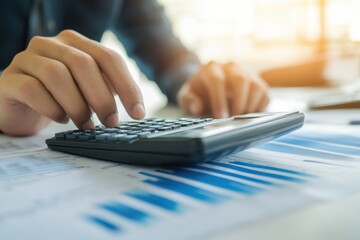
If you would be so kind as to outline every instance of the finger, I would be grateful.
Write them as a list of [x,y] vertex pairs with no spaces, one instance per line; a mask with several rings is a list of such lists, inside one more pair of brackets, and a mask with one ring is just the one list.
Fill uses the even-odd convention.
[[[260,76],[256,74],[252,74],[251,76],[253,80],[251,85],[254,90],[254,94],[256,95],[254,100],[250,100],[255,102],[252,103],[254,104],[250,104],[248,111],[251,112],[255,112],[263,110],[264,108],[267,104],[269,100],[269,87],[266,83],[266,82],[262,80]],[[263,107],[264,103],[266,105]]]
[[79,90],[66,66],[59,61],[25,52],[22,52],[16,56],[15,61],[16,65],[21,67],[19,70],[28,75],[39,80],[62,108],[73,121],[78,128],[84,129],[93,128],[94,126],[91,120],[91,111],[88,105]]
[[249,79],[242,73],[240,68],[235,64],[231,63],[232,64],[227,64],[225,67],[226,78],[227,78],[229,89],[228,87],[228,92],[230,92],[232,97],[231,98],[229,102],[230,108],[230,113],[232,116],[237,115],[244,114],[247,107],[248,102],[248,98],[250,86]]
[[124,61],[120,55],[114,51],[103,46],[97,42],[89,39],[73,31],[64,31],[58,36],[72,46],[89,54],[96,62],[102,71],[106,74],[115,90],[118,94],[126,110],[130,116],[136,119],[142,119],[145,115],[145,111],[141,92],[136,83],[133,79]]
[[215,118],[225,118],[229,116],[227,99],[225,74],[219,64],[212,62],[204,66],[204,71],[200,75],[200,77],[203,78],[210,101],[211,108],[212,114]]
[[105,81],[94,59],[90,55],[75,48],[53,40],[53,39],[39,37],[33,39],[31,43],[31,50],[42,56],[62,62],[69,70],[81,93],[84,97],[86,101],[98,116],[100,120],[104,125],[111,126],[118,124],[117,110],[115,101],[112,94]]
[[259,108],[261,101],[265,94],[264,93],[256,84],[257,83],[251,83],[250,88],[248,102],[248,106],[246,110],[247,113],[251,113],[256,111]]
[[255,111],[261,112],[259,111],[264,111],[264,110],[267,106],[269,102],[269,98],[267,94],[264,94],[263,98],[261,100],[257,110]]
[[117,94],[110,82],[109,78],[105,75],[107,74],[102,73],[103,78],[105,81],[112,94],[114,97],[118,95]]
[[46,89],[43,85],[39,80],[27,75],[18,73],[12,75],[11,84],[8,84],[7,93],[14,99],[28,106],[36,111],[41,114],[57,122],[62,123],[67,122],[68,118],[66,113],[53,97]]
[[203,114],[203,104],[200,96],[199,96],[193,91],[191,83],[187,83],[180,89],[179,96],[179,103],[181,107],[191,113],[192,115],[199,116]]

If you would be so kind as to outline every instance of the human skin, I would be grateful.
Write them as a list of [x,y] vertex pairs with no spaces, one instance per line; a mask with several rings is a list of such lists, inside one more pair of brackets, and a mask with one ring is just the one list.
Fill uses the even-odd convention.
[[[79,129],[86,129],[93,128],[94,124],[91,119],[92,113],[97,115],[102,124],[109,127],[116,125],[119,120],[114,95],[118,95],[128,114],[135,119],[140,119],[146,116],[141,92],[128,70],[123,58],[116,52],[72,30],[65,30],[53,37],[37,37],[32,38],[27,48],[15,56],[10,64],[3,72],[0,77],[0,130],[5,134],[17,136],[35,135],[52,121],[66,123],[71,119]],[[257,75],[250,75],[244,72],[239,65],[233,63],[223,64],[211,62],[199,68],[198,72],[189,78],[181,88],[178,94],[178,103],[186,111],[196,116],[208,115],[218,118],[263,110],[268,102],[268,85]]]

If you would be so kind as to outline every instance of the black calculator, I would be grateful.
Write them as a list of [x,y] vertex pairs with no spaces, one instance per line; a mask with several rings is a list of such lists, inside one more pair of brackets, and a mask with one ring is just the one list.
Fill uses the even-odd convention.
[[230,117],[223,119],[201,118],[183,118],[173,119],[151,118],[141,120],[120,122],[118,126],[109,128],[102,126],[97,126],[93,129],[81,130],[74,130],[56,133],[54,137],[45,141],[50,149],[83,156],[93,158],[131,164],[150,165],[177,165],[192,164],[211,160],[264,143],[301,127],[304,121],[304,114],[299,112],[290,112],[288,113],[255,113]]

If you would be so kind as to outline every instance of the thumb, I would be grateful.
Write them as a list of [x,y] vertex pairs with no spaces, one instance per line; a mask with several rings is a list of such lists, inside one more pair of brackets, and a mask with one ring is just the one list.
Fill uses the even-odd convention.
[[180,90],[178,100],[181,107],[185,110],[193,115],[197,116],[203,114],[204,108],[203,103],[200,97],[193,90],[188,83]]

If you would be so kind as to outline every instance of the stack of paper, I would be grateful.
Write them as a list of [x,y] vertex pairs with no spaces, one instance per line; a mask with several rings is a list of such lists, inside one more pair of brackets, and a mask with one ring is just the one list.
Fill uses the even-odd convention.
[[360,131],[347,126],[315,125],[310,124],[302,129],[270,143],[211,162],[187,167],[165,168],[148,168],[95,160],[47,150],[42,136],[25,140],[0,136],[0,227],[1,239],[53,239],[163,239],[206,238],[233,228],[286,213],[291,210],[308,207],[315,203],[332,200],[360,191],[359,179],[360,165]]

